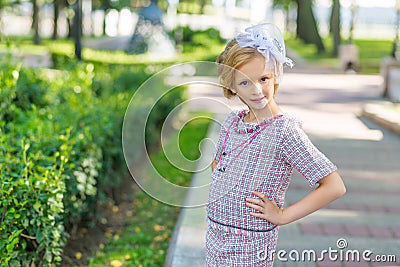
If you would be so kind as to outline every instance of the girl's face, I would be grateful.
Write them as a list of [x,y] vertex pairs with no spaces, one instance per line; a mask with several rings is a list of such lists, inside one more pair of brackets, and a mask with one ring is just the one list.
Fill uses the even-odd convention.
[[239,67],[235,73],[235,87],[236,93],[239,97],[243,103],[244,103],[248,106],[250,110],[257,110],[264,109],[273,97],[274,93],[274,85],[276,81],[274,73],[274,66],[267,66],[273,64],[266,64],[264,56],[257,56],[246,63]]

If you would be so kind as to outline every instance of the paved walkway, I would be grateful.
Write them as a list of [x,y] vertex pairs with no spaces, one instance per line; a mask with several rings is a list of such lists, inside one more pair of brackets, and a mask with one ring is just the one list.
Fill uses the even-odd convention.
[[[286,74],[277,95],[277,101],[284,110],[299,117],[303,122],[304,128],[315,145],[329,157],[338,167],[347,187],[347,194],[327,207],[299,221],[281,227],[277,250],[282,252],[281,258],[276,260],[274,266],[280,267],[303,266],[319,267],[352,266],[400,266],[400,136],[386,130],[360,116],[364,103],[379,103],[381,78],[373,75],[362,75],[318,74],[316,70],[311,73],[298,73],[294,70]],[[178,222],[165,265],[169,267],[205,266],[205,254],[204,250],[206,223],[204,207],[183,208]],[[203,85],[191,85],[190,95],[193,100],[203,97],[203,101],[193,101],[192,109],[208,110],[214,112],[216,122],[221,122],[228,111],[224,105],[218,105],[216,101],[221,101],[232,106],[240,106],[239,102],[225,100],[217,87]],[[286,205],[290,205],[310,192],[307,183],[299,174],[295,173],[286,196]],[[208,184],[210,177],[210,170],[194,175],[193,184]],[[309,250],[314,250],[318,259],[323,250],[332,251],[330,257],[327,252],[323,260],[313,261],[307,260]],[[218,123],[214,123],[209,132],[209,138],[216,140],[219,128]],[[213,145],[209,142],[202,152],[212,157]],[[378,262],[378,257],[390,259],[391,255],[396,256],[396,262]],[[371,260],[366,262],[362,257],[364,251]],[[342,260],[331,261],[336,256],[342,255]],[[359,262],[353,260],[359,255]],[[207,197],[190,195],[187,197]],[[306,259],[301,261],[302,253]]]

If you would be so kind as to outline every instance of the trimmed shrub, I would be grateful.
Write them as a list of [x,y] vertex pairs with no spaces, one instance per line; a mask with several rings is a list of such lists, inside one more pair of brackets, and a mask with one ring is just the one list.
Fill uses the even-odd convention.
[[[11,56],[0,63],[0,266],[55,266],[60,262],[63,249],[68,237],[73,234],[80,223],[91,224],[95,223],[97,203],[111,196],[114,188],[120,184],[122,173],[126,168],[122,153],[121,140],[122,123],[126,108],[133,94],[144,81],[151,75],[174,63],[173,61],[155,63],[136,55],[126,55],[119,53],[84,50],[84,57],[87,63],[76,62],[72,55],[73,50],[70,43],[62,43],[58,46],[52,42],[51,46],[54,69],[34,69],[11,63]],[[183,101],[183,89],[178,89],[167,94],[154,106],[146,126],[146,145],[150,150],[159,144],[160,129],[168,113],[179,103]],[[220,39],[218,32],[210,30],[190,33],[189,42],[193,42],[198,49],[188,49],[189,53],[181,54],[175,61],[215,59],[214,49],[219,51]],[[153,105],[147,98],[134,107],[141,115],[148,105]],[[214,41],[204,40],[216,37]],[[163,87],[155,85],[154,90]],[[183,44],[188,47],[189,43]]]
[[[81,63],[62,71],[18,68],[10,64],[0,66],[1,82],[1,98],[2,104],[0,130],[0,265],[21,266],[53,266],[61,260],[62,249],[66,242],[68,233],[72,233],[82,221],[92,224],[95,220],[97,202],[109,197],[114,187],[120,184],[120,174],[125,165],[122,154],[121,141],[122,120],[128,102],[144,76],[142,72],[129,77],[128,72],[113,71],[108,79],[104,72],[96,72],[93,64]],[[177,93],[162,102],[160,108],[164,111],[174,107],[173,102],[182,101],[182,93]],[[149,123],[155,129],[165,117],[166,112],[156,112]],[[117,81],[115,91],[110,81]],[[148,136],[153,142],[156,137]],[[137,106],[138,112],[144,107]]]

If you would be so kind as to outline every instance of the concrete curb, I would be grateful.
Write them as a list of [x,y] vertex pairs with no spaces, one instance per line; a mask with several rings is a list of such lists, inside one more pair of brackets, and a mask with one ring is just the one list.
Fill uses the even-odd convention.
[[363,107],[361,115],[372,121],[377,124],[384,128],[389,130],[394,133],[400,135],[400,117],[398,113],[390,111],[391,106],[396,105],[388,102],[389,103],[375,104],[368,104]]
[[[205,236],[207,224],[206,223],[206,214],[205,205],[192,207],[182,207],[173,233],[167,253],[166,259],[164,263],[164,267],[201,267],[205,266]],[[207,169],[197,172],[192,177],[191,188],[203,186],[209,183],[211,175],[211,169],[207,167]],[[208,189],[199,191],[191,189],[185,199],[185,205],[188,204],[200,201],[206,203],[208,195]],[[209,160],[212,156],[214,149],[212,142],[207,142],[202,149],[203,156],[200,158],[204,161]],[[215,142],[218,137],[219,127],[218,123],[213,122],[210,126],[207,137]],[[206,166],[205,162],[199,162],[199,166]]]
[[167,252],[167,255],[164,263],[164,267],[171,267],[172,265],[173,260],[174,256],[174,252],[176,249],[177,245],[177,241],[179,233],[179,230],[182,224],[183,217],[183,213],[181,212],[180,211],[179,216],[177,222],[176,222],[172,237],[171,238]]

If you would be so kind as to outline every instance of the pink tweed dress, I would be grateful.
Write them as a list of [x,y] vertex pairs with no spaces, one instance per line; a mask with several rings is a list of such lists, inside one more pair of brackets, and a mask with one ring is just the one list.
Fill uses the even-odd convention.
[[265,220],[254,217],[249,214],[253,210],[245,205],[245,198],[250,197],[254,198],[253,191],[261,192],[277,203],[279,207],[283,207],[285,194],[290,182],[290,177],[294,169],[299,171],[312,187],[322,178],[328,175],[337,169],[335,165],[314,146],[302,129],[299,121],[284,112],[257,124],[244,122],[243,118],[248,110],[231,112],[221,126],[220,133],[216,148],[215,159],[218,163],[212,174],[207,209],[208,228],[206,238],[206,256],[207,266],[230,267],[238,266],[243,267],[272,266],[278,237],[278,227]]

